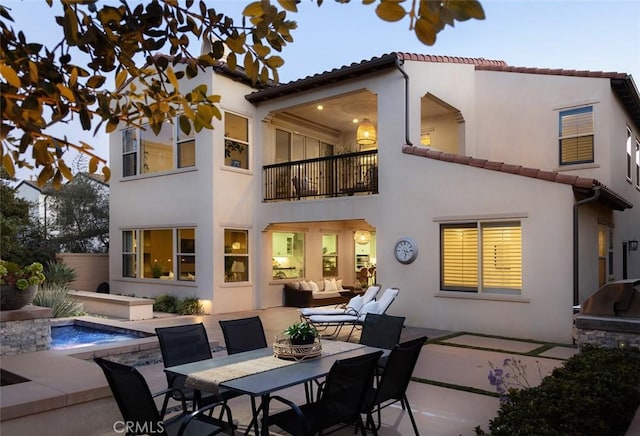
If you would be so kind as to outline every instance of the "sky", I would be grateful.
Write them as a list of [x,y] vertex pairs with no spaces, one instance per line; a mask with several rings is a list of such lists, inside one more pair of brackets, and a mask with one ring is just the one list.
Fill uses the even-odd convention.
[[[301,0],[298,13],[289,15],[289,19],[297,21],[299,26],[293,33],[294,42],[281,52],[286,64],[279,70],[280,81],[287,82],[396,51],[424,54],[485,58],[505,61],[510,66],[623,72],[633,75],[637,88],[640,84],[640,0],[480,0],[487,19],[456,22],[455,28],[448,26],[439,33],[434,47],[421,44],[410,30],[408,18],[396,23],[384,22],[375,16],[374,7],[362,5],[359,0],[352,0],[347,4],[339,4],[333,0],[325,0],[320,8],[315,0]],[[12,9],[15,28],[23,30],[30,40],[49,41],[59,39],[60,31],[54,20],[54,13],[43,0],[1,0],[3,5]],[[69,139],[79,138],[94,145],[99,155],[107,159],[107,136],[101,133],[96,138],[72,126],[64,126]],[[243,7],[250,1],[233,0],[215,1],[207,0],[207,4],[239,21]],[[18,177],[26,177],[22,171]]]

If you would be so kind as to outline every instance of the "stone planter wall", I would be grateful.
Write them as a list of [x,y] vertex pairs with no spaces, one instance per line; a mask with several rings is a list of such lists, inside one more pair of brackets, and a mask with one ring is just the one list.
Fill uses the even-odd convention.
[[36,306],[27,306],[18,310],[4,311],[0,312],[0,356],[6,356],[31,352],[47,350],[50,348],[51,334],[51,327],[50,320],[52,316],[52,310],[48,308],[44,308]]
[[640,348],[640,319],[635,318],[617,317],[605,317],[581,315],[576,315],[577,343],[579,350],[586,346],[595,346],[605,348],[614,348],[631,347]]

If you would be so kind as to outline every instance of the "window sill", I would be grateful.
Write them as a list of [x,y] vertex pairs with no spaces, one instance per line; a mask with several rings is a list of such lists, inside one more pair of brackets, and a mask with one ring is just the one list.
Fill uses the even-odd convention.
[[472,300],[498,301],[522,303],[530,303],[531,300],[520,295],[512,295],[498,294],[452,291],[438,291],[433,295],[437,298],[469,299]]
[[251,287],[252,283],[249,281],[245,281],[247,282],[225,282],[220,285],[221,288],[228,288],[247,287]]
[[250,169],[246,169],[234,167],[232,166],[224,165],[220,167],[221,170],[226,171],[232,172],[240,174],[251,175],[253,175],[253,171]]
[[197,171],[197,167],[194,166],[192,167],[179,168],[165,171],[149,173],[139,174],[131,176],[122,176],[120,181],[125,182],[144,179],[156,177],[168,176],[169,175],[179,174]]
[[562,172],[576,170],[593,169],[600,168],[600,165],[595,163],[583,163],[581,164],[569,164],[558,167],[554,169],[553,170],[553,171],[558,172]]
[[178,280],[167,280],[147,278],[141,278],[123,277],[116,280],[120,282],[125,282],[141,284],[161,285],[165,285],[187,287],[197,287],[196,281]]

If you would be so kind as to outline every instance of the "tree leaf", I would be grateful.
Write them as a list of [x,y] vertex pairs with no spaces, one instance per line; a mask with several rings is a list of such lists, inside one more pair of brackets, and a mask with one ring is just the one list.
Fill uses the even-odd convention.
[[13,68],[3,63],[0,63],[0,73],[10,85],[16,88],[21,88],[21,82],[19,77],[16,73]]
[[63,160],[59,159],[61,160],[58,160],[58,167],[59,171],[62,175],[65,178],[70,181],[73,180],[73,175],[71,171]]
[[9,154],[7,153],[2,156],[2,163],[3,167],[7,172],[9,176],[9,177],[13,178],[15,175],[15,169],[13,160]]
[[91,88],[98,88],[102,86],[105,82],[106,81],[106,77],[98,75],[95,75],[90,78],[87,81],[86,85]]
[[293,12],[298,12],[297,7],[298,0],[278,0],[278,2],[282,8],[288,11]]
[[75,96],[72,91],[61,83],[57,83],[56,87],[59,91],[61,95],[71,102],[75,102],[76,101]]
[[102,172],[105,179],[105,181],[109,181],[111,174],[110,169],[106,166],[105,165],[102,169]]
[[404,8],[400,5],[398,3],[386,1],[382,1],[375,10],[378,17],[385,21],[391,22],[395,22],[401,20],[406,16],[406,12]]
[[434,31],[434,27],[427,19],[420,17],[416,22],[415,27],[415,31],[416,35],[421,42],[430,46],[434,44],[436,39],[436,32]]

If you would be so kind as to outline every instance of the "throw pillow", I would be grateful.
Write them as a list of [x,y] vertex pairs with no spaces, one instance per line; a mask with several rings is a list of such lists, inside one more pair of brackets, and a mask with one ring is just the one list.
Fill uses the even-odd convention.
[[360,315],[364,315],[368,313],[372,313],[377,314],[379,310],[379,304],[377,301],[373,300],[364,305],[360,311]]
[[324,279],[324,290],[328,292],[334,292],[338,291],[338,290],[335,278],[334,278],[330,280]]
[[309,286],[311,291],[314,292],[320,292],[318,285],[318,284],[311,280],[308,283]]
[[302,290],[311,291],[311,288],[309,283],[303,280],[299,282],[300,284],[300,289]]
[[300,289],[300,282],[297,281],[289,283],[289,286],[294,289]]
[[337,290],[344,290],[343,285],[343,279],[338,279],[337,281],[336,279],[336,284]]

